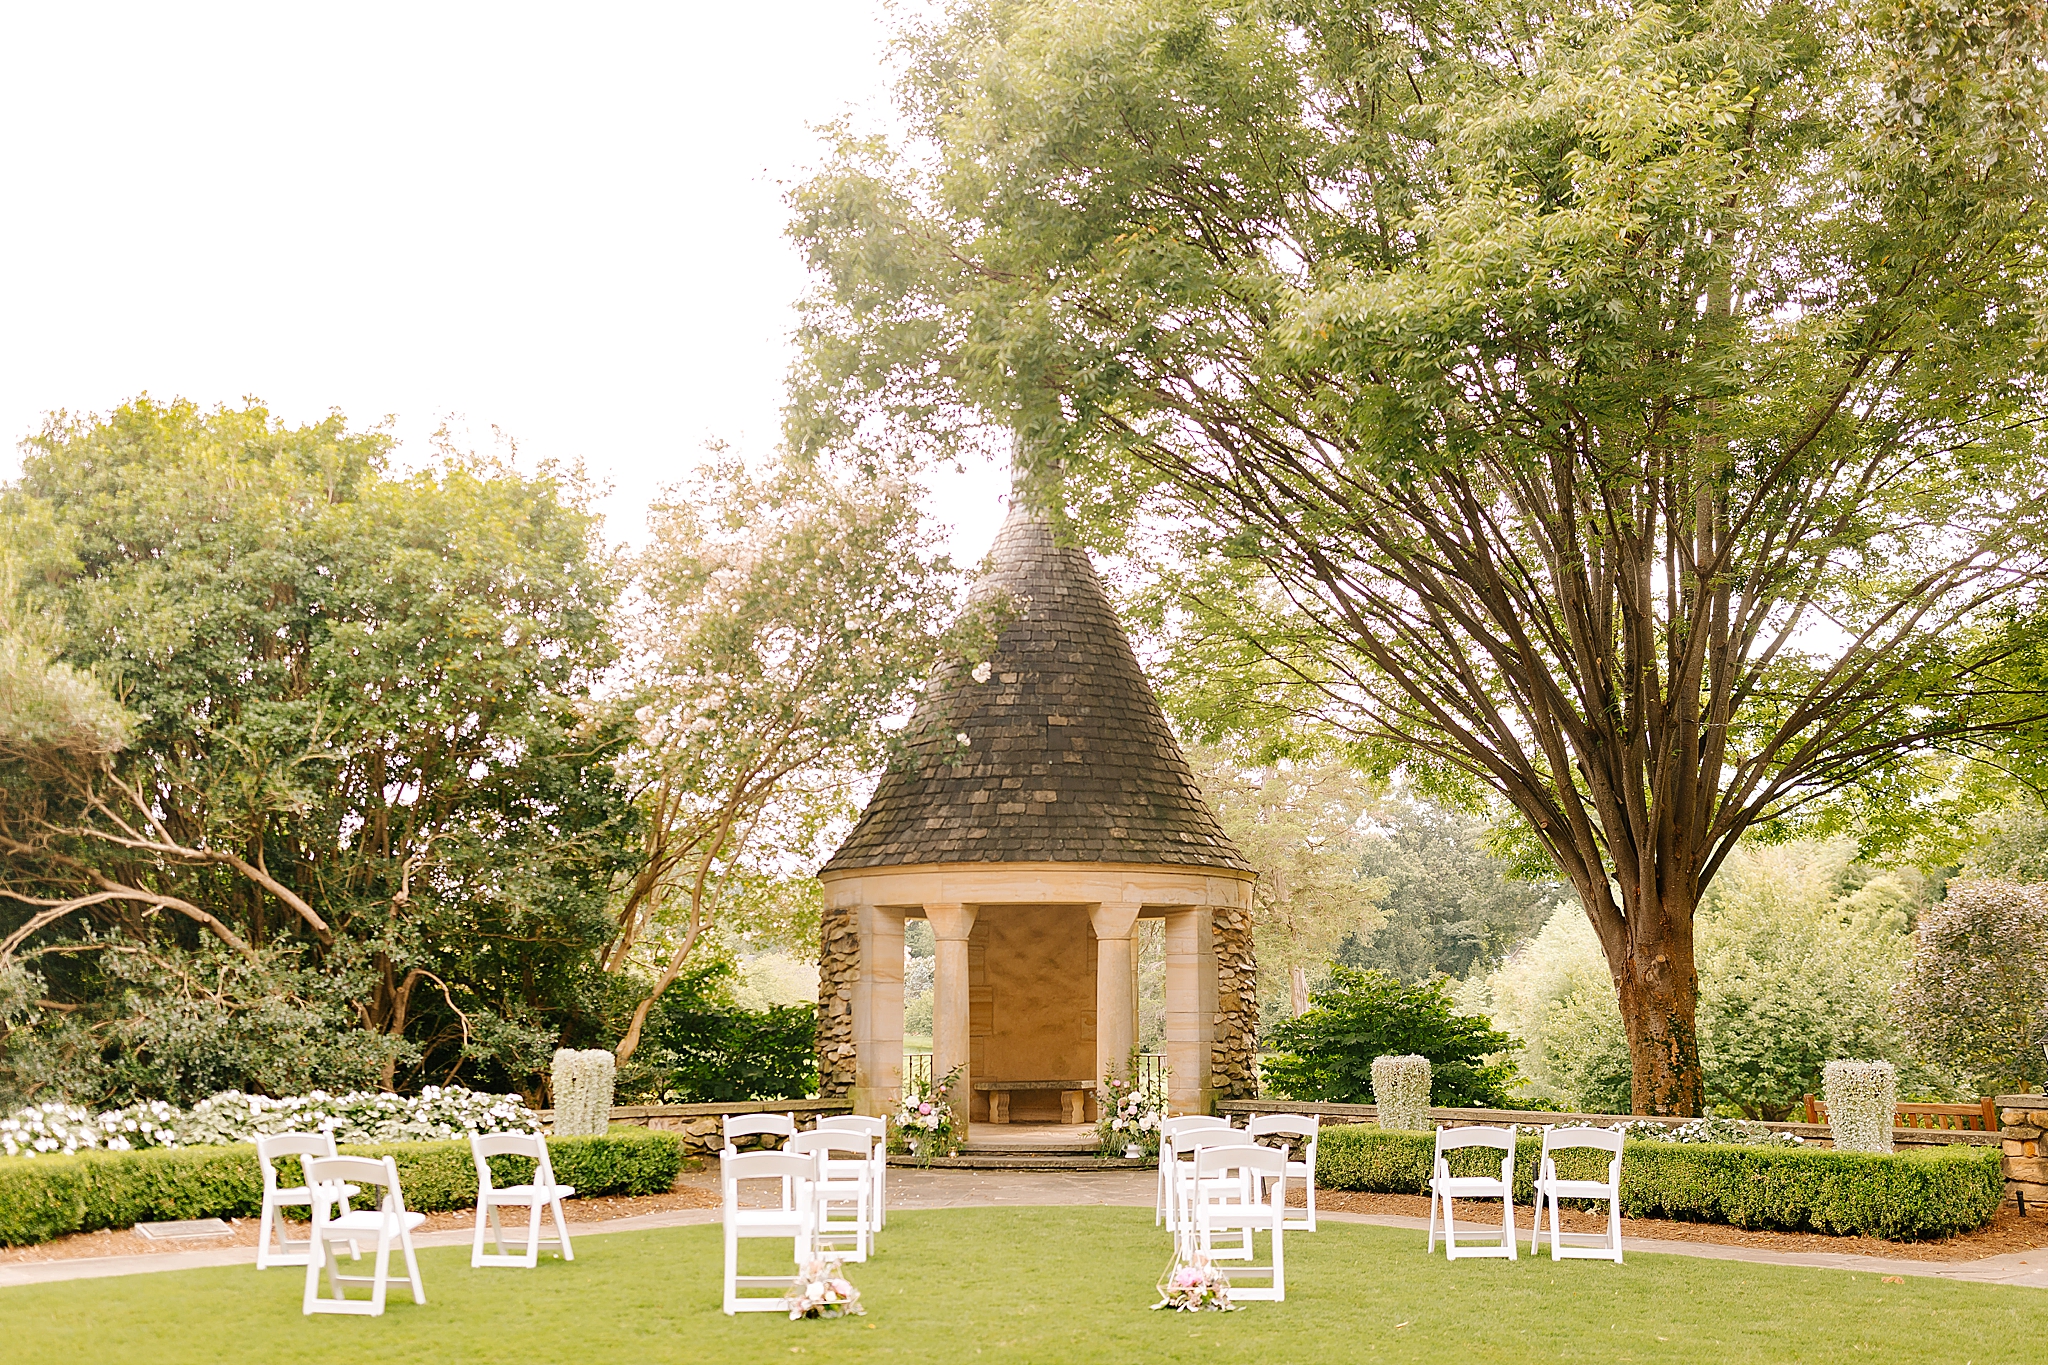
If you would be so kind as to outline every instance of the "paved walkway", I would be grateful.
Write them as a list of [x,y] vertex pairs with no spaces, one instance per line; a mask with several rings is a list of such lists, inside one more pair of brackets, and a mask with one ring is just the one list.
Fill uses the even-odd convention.
[[[1080,1206],[1151,1207],[1155,1173],[1134,1171],[1047,1173],[891,1170],[889,1206],[895,1210],[1007,1206]],[[1999,1256],[1973,1262],[1932,1262],[1830,1253],[1787,1253],[1730,1245],[1631,1238],[1625,1244],[1629,1253],[1665,1254],[1776,1265],[2048,1288],[2048,1249]],[[218,1266],[254,1264],[254,1247],[232,1247],[125,1256],[0,1265],[0,1287]],[[716,1223],[717,1209],[684,1209],[572,1226],[572,1237]],[[1322,1212],[1318,1219],[1424,1231],[1427,1220],[1412,1217]],[[466,1246],[473,1235],[465,1229],[420,1235],[417,1246]]]

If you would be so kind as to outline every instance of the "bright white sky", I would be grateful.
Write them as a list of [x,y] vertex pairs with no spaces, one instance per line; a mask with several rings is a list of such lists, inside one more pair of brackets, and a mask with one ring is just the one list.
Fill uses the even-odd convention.
[[[19,468],[14,444],[53,410],[103,411],[140,392],[216,404],[255,394],[293,422],[339,408],[360,425],[390,417],[410,459],[447,417],[486,445],[494,425],[518,440],[522,461],[580,459],[615,490],[605,505],[613,538],[636,539],[649,497],[696,462],[708,437],[754,453],[773,445],[803,267],[783,235],[785,189],[819,153],[811,126],[851,110],[870,127],[887,119],[883,0],[775,0],[749,5],[682,0],[678,4],[13,5],[0,12],[0,186],[0,477]],[[978,560],[1000,519],[1001,472],[978,468],[934,487],[933,509],[953,525],[956,556]]]

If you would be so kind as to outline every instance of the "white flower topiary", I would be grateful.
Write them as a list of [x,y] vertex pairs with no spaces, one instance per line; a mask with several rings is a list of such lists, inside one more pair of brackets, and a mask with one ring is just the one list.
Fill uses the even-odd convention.
[[602,1135],[608,1131],[613,1098],[616,1066],[613,1054],[605,1050],[560,1049],[555,1052],[552,1065],[554,1108],[553,1132],[557,1135]]
[[1897,1076],[1892,1064],[1881,1061],[1830,1060],[1824,1067],[1823,1086],[1830,1128],[1836,1150],[1889,1153],[1893,1150],[1892,1133],[1897,1102]]
[[1372,1064],[1373,1089],[1378,1109],[1378,1123],[1381,1128],[1408,1131],[1428,1130],[1431,1126],[1427,1111],[1430,1104],[1432,1076],[1431,1065],[1427,1058],[1417,1055],[1376,1057]]

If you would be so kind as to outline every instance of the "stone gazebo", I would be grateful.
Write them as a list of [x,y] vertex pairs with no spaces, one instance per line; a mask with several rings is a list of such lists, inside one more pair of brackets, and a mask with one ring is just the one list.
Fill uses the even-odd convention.
[[[822,1094],[850,1098],[861,1113],[885,1113],[902,1095],[904,921],[927,919],[936,942],[933,1076],[962,1064],[970,1119],[1029,1121],[1089,1120],[1053,1082],[1094,1082],[1125,1069],[1137,1032],[1137,922],[1163,919],[1166,962],[1166,1050],[1174,1112],[1206,1112],[1213,1100],[1253,1094],[1252,1041],[1257,1019],[1249,904],[1254,875],[1206,805],[1084,550],[1060,545],[1047,521],[1016,509],[999,532],[975,599],[1000,631],[988,660],[943,663],[912,723],[909,758],[885,775],[854,831],[818,874],[824,885],[819,1041]],[[999,1082],[1038,1083],[1038,1088],[990,1092]]]

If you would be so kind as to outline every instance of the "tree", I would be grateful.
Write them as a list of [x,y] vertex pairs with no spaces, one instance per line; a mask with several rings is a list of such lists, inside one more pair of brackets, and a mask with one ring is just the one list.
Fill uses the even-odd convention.
[[1843,792],[1884,788],[1905,756],[1984,743],[2042,718],[2043,694],[2010,687],[2002,669],[2032,638],[2004,609],[2041,581],[2044,162],[2048,41],[2040,13],[1972,1],[1858,0],[1830,10],[1711,1],[1617,11],[1350,0],[1110,0],[1081,7],[966,0],[905,37],[907,153],[851,136],[793,202],[816,281],[790,428],[795,440],[949,452],[974,443],[990,419],[1021,425],[1099,539],[1160,525],[1185,612],[1183,644],[1217,686],[1217,723],[1245,729],[1306,717],[1349,739],[1362,762],[1467,802],[1480,792],[1510,805],[1585,907],[1608,959],[1630,1045],[1635,1109],[1691,1114],[1703,1106],[1693,922],[1704,892],[1747,829],[1797,820]]
[[221,1087],[276,1089],[473,1079],[532,1088],[554,1044],[600,1013],[594,955],[607,938],[609,887],[631,864],[634,815],[615,773],[623,718],[591,690],[616,657],[608,616],[620,584],[574,479],[444,447],[433,466],[404,478],[387,472],[384,435],[350,429],[342,417],[290,428],[257,405],[213,411],[141,398],[103,418],[57,419],[36,439],[0,513],[18,590],[4,605],[10,622],[44,622],[40,640],[11,629],[11,670],[26,686],[0,705],[0,952],[37,977],[39,1005],[6,1037],[9,1088],[57,1085],[81,1099],[139,1094],[189,1099]]
[[1272,1027],[1265,1041],[1281,1053],[1262,1065],[1262,1080],[1274,1092],[1300,1101],[1371,1102],[1371,1061],[1382,1055],[1422,1055],[1432,1062],[1432,1103],[1448,1106],[1502,1106],[1518,1078],[1513,1061],[1486,1062],[1486,1055],[1506,1052],[1514,1041],[1491,1029],[1484,1018],[1457,1014],[1443,978],[1424,985],[1406,985],[1384,974],[1334,966],[1329,983],[1317,993],[1308,1012]]
[[1258,874],[1253,891],[1254,937],[1263,996],[1286,994],[1286,1011],[1261,1009],[1261,1017],[1297,1016],[1308,1008],[1309,970],[1321,967],[1344,939],[1372,933],[1384,917],[1378,904],[1385,891],[1385,881],[1360,875],[1361,847],[1371,836],[1364,831],[1378,803],[1374,792],[1349,765],[1329,760],[1280,760],[1270,765],[1248,766],[1219,751],[1192,747],[1187,755],[1197,783],[1227,834]]
[[1974,879],[1949,882],[1946,899],[1921,916],[1910,966],[1896,996],[1904,1024],[1928,1059],[1962,1082],[1997,1094],[2048,1083],[2048,946],[2048,887]]
[[791,919],[816,927],[815,885],[809,877],[850,811],[853,791],[894,752],[890,720],[902,714],[931,669],[955,584],[949,562],[933,552],[908,482],[836,472],[823,462],[784,462],[757,476],[730,457],[709,468],[689,498],[657,507],[640,580],[647,604],[632,625],[641,735],[625,766],[644,817],[643,856],[622,899],[604,962],[609,972],[646,972],[615,1050],[621,1063],[634,1056],[651,1011],[714,927],[779,918],[782,939],[808,938]]
[[1533,879],[1516,875],[1517,869],[1489,849],[1490,825],[1482,818],[1411,799],[1387,801],[1376,814],[1377,830],[1360,845],[1362,874],[1385,883],[1383,922],[1372,932],[1346,936],[1334,953],[1335,960],[1356,967],[1381,970],[1407,981],[1421,981],[1439,973],[1461,978],[1499,960],[1538,929],[1560,890],[1554,877]]

